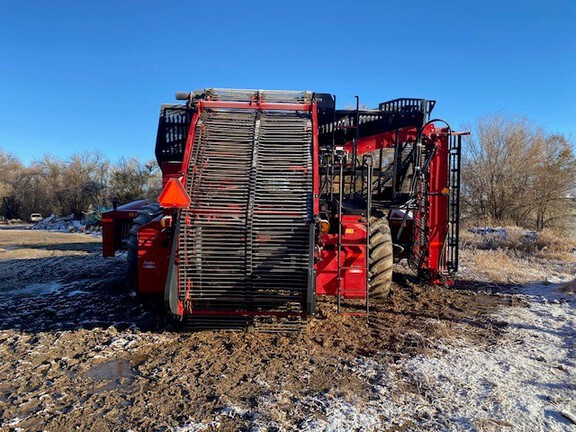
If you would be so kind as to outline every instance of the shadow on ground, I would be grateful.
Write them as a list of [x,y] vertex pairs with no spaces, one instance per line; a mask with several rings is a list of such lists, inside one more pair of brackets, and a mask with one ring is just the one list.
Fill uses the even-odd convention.
[[67,243],[60,243],[54,244],[37,243],[27,244],[27,243],[20,245],[18,244],[10,245],[6,248],[9,250],[26,249],[36,249],[50,251],[77,251],[94,252],[101,251],[102,248],[100,243],[92,242],[94,243],[82,242],[71,242]]
[[84,329],[115,326],[119,329],[164,330],[172,328],[172,322],[167,315],[161,298],[147,298],[137,297],[130,289],[126,281],[126,261],[122,256],[110,259],[104,259],[99,252],[82,255],[72,255],[33,259],[1,260],[0,266],[0,307],[3,312],[0,321],[0,330],[13,329],[31,333],[39,332]]

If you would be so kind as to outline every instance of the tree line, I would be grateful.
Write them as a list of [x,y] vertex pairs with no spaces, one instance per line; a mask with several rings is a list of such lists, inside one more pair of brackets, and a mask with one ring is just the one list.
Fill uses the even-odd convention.
[[[490,115],[479,119],[468,128],[472,133],[464,139],[462,158],[462,217],[474,224],[511,224],[533,229],[553,227],[564,228],[572,226],[576,221],[576,159],[574,145],[567,137],[549,132],[524,117],[501,115]],[[0,216],[25,219],[33,212],[79,215],[90,207],[109,207],[113,196],[117,196],[121,203],[143,198],[156,201],[161,189],[161,177],[156,161],[143,162],[135,158],[124,158],[113,164],[99,152],[78,153],[65,160],[47,155],[26,166],[14,156],[0,149]]]
[[66,159],[61,159],[48,154],[26,166],[13,155],[0,149],[0,215],[10,219],[26,219],[34,212],[39,212],[45,217],[50,214],[63,215],[72,214],[79,216],[91,208],[95,210],[111,207],[112,197],[117,196],[122,203],[144,198],[156,201],[161,189],[161,177],[156,161],[143,162],[136,158],[122,158],[116,163],[111,163],[101,152],[91,152],[77,153]]

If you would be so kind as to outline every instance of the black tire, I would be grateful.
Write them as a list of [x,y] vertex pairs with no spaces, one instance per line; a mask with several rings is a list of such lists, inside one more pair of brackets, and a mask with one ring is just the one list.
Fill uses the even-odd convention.
[[133,224],[130,230],[130,236],[127,245],[127,279],[128,285],[132,288],[137,289],[138,283],[138,244],[137,233],[140,228],[158,216],[162,211],[160,205],[156,203],[144,205],[138,212],[138,216],[133,220]]
[[387,219],[384,217],[380,218],[372,217],[370,223],[369,277],[370,275],[369,290],[370,297],[377,299],[385,298],[389,296],[391,287],[393,268],[393,246],[390,228]]

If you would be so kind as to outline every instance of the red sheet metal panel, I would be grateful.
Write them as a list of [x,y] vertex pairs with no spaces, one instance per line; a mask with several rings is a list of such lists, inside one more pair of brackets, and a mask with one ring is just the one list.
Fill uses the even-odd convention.
[[160,224],[161,216],[160,216],[140,228],[138,232],[138,294],[163,294],[166,279],[171,247],[166,236],[163,232]]
[[[366,226],[359,221],[359,215],[343,215],[341,267],[345,268],[343,272],[343,289],[341,293],[344,298],[364,298],[366,291],[366,276],[365,272],[366,252]],[[338,288],[337,277],[338,268],[337,259],[337,234],[323,234],[320,241],[324,246],[316,266],[317,275],[316,280],[316,293],[320,295],[329,295],[336,296]]]

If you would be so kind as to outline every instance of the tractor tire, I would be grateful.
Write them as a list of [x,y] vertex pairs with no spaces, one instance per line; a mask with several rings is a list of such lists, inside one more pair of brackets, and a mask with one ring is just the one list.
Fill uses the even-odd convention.
[[371,298],[378,299],[389,297],[392,280],[393,266],[393,246],[390,228],[386,217],[377,218],[372,216],[370,223],[369,274],[370,278],[369,287],[369,294]]
[[133,224],[130,230],[130,235],[127,244],[127,282],[130,288],[137,289],[138,285],[138,242],[137,233],[140,228],[161,214],[161,208],[159,204],[155,203],[144,205],[138,212],[138,216],[133,220]]

